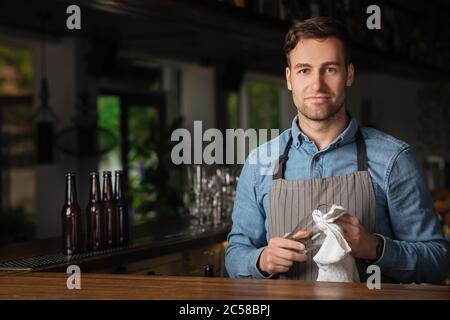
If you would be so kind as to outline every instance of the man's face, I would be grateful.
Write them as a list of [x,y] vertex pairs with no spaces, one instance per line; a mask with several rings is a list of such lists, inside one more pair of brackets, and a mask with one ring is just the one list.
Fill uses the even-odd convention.
[[305,117],[311,120],[318,121],[324,121],[329,119],[341,111],[344,112],[345,96],[345,86],[351,86],[353,81],[354,69],[352,63],[346,68],[342,42],[336,38],[331,37],[324,39],[304,39],[298,42],[296,46],[290,53],[290,67],[286,67],[286,76],[288,89],[292,91],[294,103],[298,111]]

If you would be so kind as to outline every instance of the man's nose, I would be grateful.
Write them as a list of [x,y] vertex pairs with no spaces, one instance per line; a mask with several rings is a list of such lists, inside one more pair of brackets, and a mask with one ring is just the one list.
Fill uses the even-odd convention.
[[312,88],[315,92],[320,91],[323,85],[323,77],[322,73],[318,70],[319,71],[314,72],[312,79],[312,85],[311,83]]

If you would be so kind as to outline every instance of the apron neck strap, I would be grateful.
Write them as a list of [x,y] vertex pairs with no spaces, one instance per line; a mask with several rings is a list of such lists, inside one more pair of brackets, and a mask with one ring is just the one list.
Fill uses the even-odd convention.
[[290,134],[289,137],[288,141],[283,153],[279,158],[275,168],[275,172],[273,176],[273,180],[280,179],[284,178],[284,174],[285,164],[288,159],[288,153],[293,141],[292,134]]
[[[357,161],[358,171],[368,171],[368,163],[366,147],[364,139],[361,132],[360,128],[358,127],[355,137],[357,149]],[[279,158],[273,177],[273,180],[279,179],[283,179],[284,177],[285,164],[288,159],[288,154],[293,141],[292,134],[290,133],[288,141],[283,153]]]
[[358,127],[355,137],[356,138],[357,152],[357,159],[358,171],[368,171],[368,163],[366,147],[364,139],[361,132],[360,128]]

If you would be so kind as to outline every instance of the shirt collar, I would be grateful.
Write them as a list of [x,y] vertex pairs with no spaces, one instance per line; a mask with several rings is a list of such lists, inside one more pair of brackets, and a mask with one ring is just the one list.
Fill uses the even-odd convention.
[[[354,137],[357,131],[358,127],[358,123],[356,119],[349,113],[347,113],[350,120],[348,125],[344,131],[329,145],[333,146],[337,144],[341,145],[351,141]],[[299,148],[304,141],[308,142],[312,142],[300,129],[297,124],[298,118],[297,114],[292,121],[291,130],[292,135],[293,139],[293,147]]]

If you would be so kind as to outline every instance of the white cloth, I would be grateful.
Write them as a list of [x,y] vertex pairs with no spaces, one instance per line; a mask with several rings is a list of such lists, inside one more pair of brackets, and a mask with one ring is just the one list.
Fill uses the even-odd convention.
[[347,212],[345,208],[334,204],[327,213],[323,213],[319,210],[313,210],[312,215],[313,219],[319,229],[325,233],[326,237],[321,247],[318,252],[313,258],[319,269],[317,281],[344,282],[359,282],[359,276],[354,257],[350,256],[351,249],[344,237],[341,227],[333,222]]

